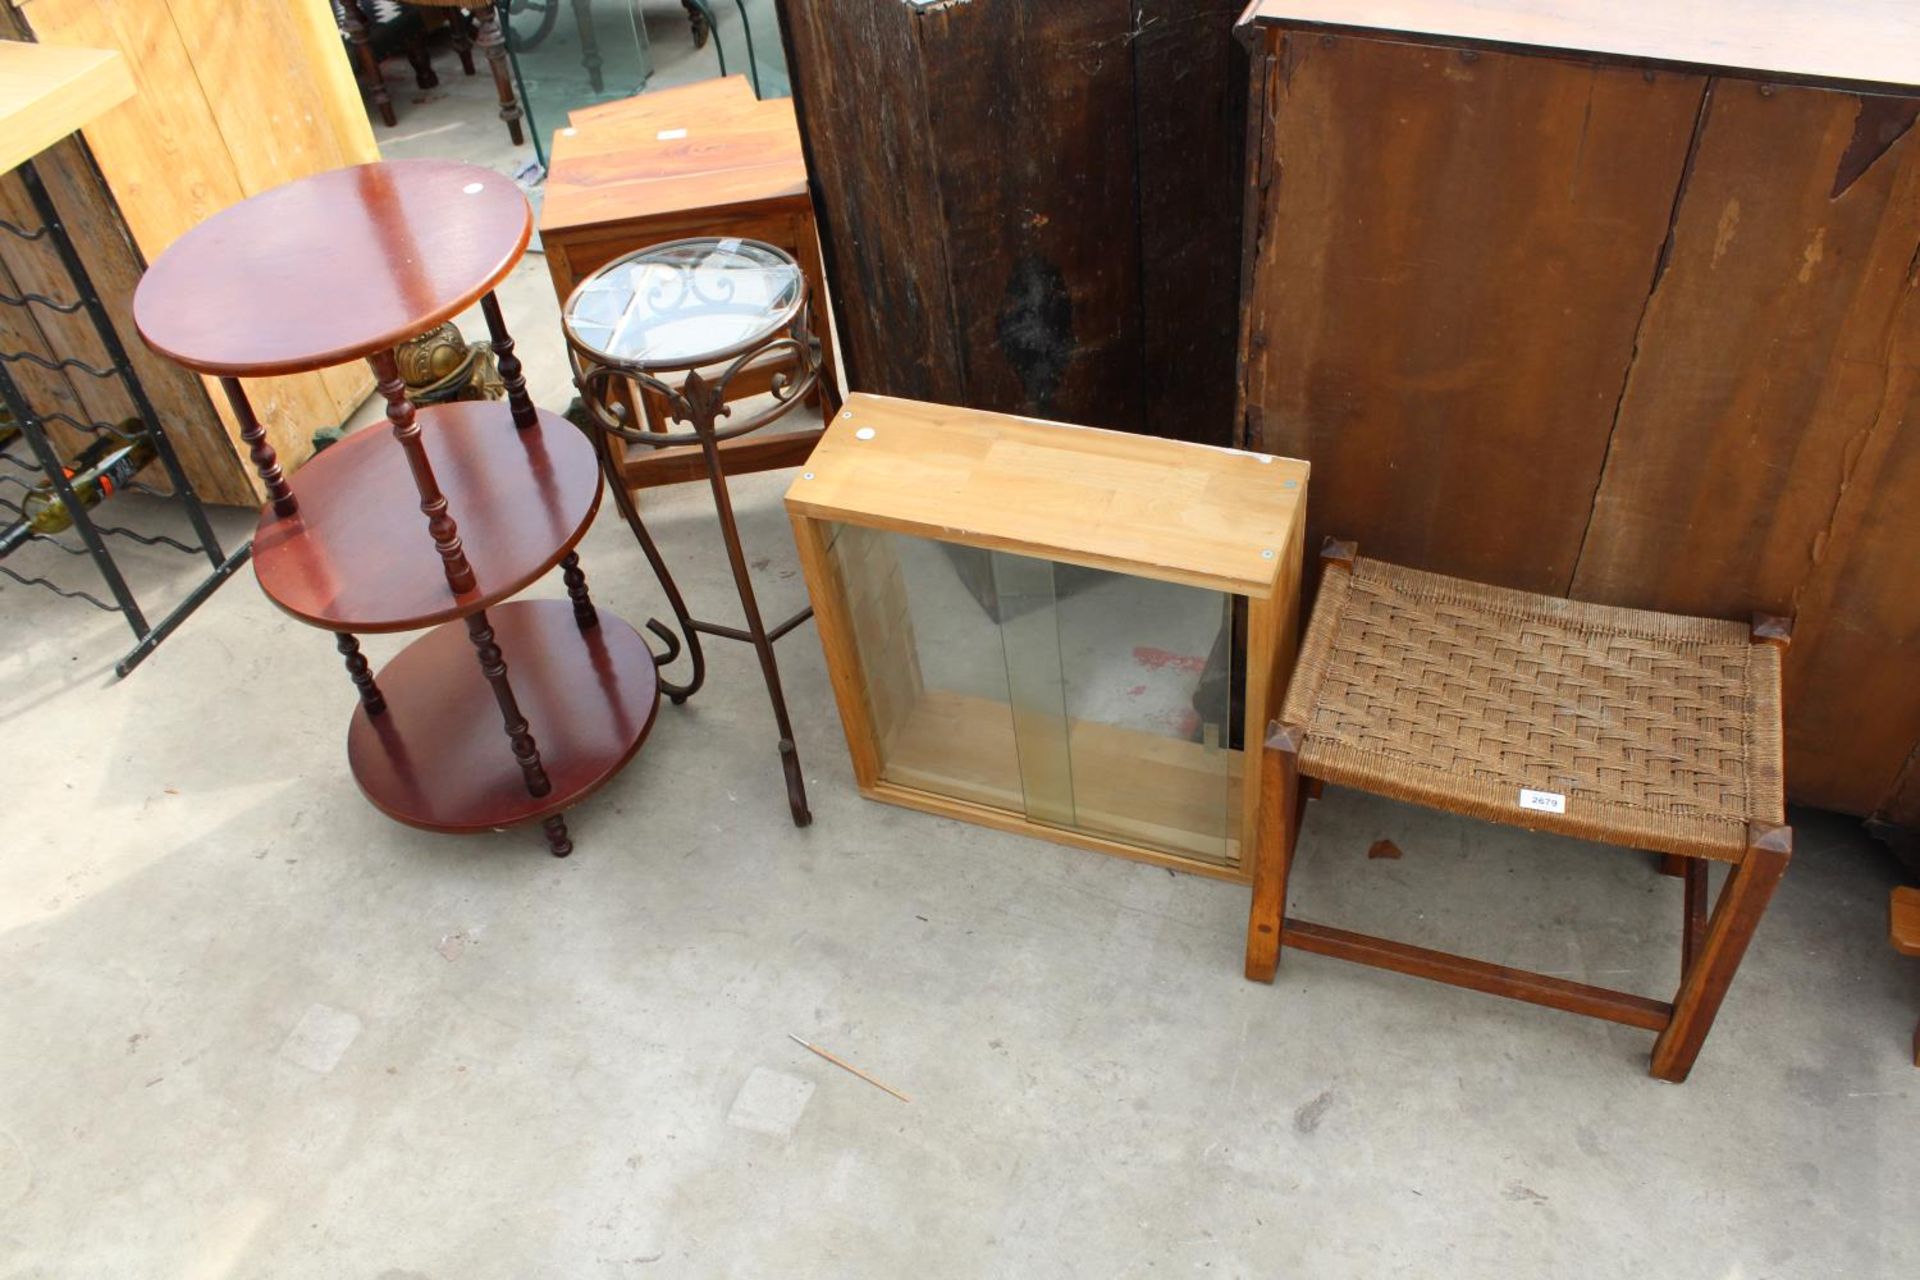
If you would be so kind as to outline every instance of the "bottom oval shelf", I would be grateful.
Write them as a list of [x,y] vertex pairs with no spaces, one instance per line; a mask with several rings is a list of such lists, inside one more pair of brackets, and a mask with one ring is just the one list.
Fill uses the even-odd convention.
[[362,790],[376,807],[402,823],[437,831],[467,833],[501,828],[558,813],[596,790],[630,760],[647,736],[659,704],[657,671],[647,644],[630,625],[601,609],[598,625],[582,632],[567,601],[537,600],[506,603],[487,610],[521,712],[526,718],[553,788],[546,796],[531,796],[506,734],[498,702],[482,671],[464,621],[443,624],[412,643],[377,673],[387,710],[371,716],[363,703],[353,715],[348,744],[350,766]]

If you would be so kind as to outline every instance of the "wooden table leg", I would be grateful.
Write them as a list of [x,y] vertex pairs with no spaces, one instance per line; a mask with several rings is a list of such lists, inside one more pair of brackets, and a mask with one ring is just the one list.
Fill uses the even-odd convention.
[[537,425],[538,411],[531,399],[525,381],[522,364],[515,352],[515,343],[507,327],[495,291],[490,291],[481,298],[483,315],[488,326],[491,345],[496,358],[496,364],[516,427],[525,428]]
[[348,672],[369,715],[380,715],[386,708],[384,698],[370,670],[368,660],[361,651],[357,640],[352,634],[341,632],[336,635],[337,650],[343,655]]
[[473,590],[476,580],[459,535],[457,524],[437,483],[430,460],[421,441],[415,411],[392,349],[372,353],[367,359],[375,372],[377,388],[387,402],[387,416],[410,468],[420,499],[420,509],[428,518],[428,528],[443,562],[449,588],[457,595]]
[[518,146],[525,141],[521,123],[523,111],[516,97],[504,39],[494,5],[489,3],[476,6],[474,14],[477,24],[476,43],[488,61],[495,83],[500,105],[499,115],[507,125],[512,143]]
[[1303,808],[1297,755],[1305,734],[1301,727],[1271,724],[1263,751],[1261,789],[1252,897],[1246,943],[1245,976],[1252,981],[1272,982],[1280,959],[1288,877]]
[[1652,1054],[1650,1074],[1678,1084],[1687,1078],[1761,917],[1791,857],[1791,831],[1788,827],[1766,828],[1755,826],[1749,833],[1747,853],[1728,878],[1713,911],[1703,942],[1683,977],[1670,1022],[1657,1041]]
[[287,517],[298,513],[298,502],[285,477],[274,450],[240,382],[234,377],[221,377],[220,382],[241,430],[241,439],[248,447],[248,454],[265,489],[267,499],[278,516]]
[[389,127],[396,126],[397,119],[377,58],[371,46],[368,23],[358,0],[342,0],[343,24],[354,59],[359,65],[361,80],[384,124]]
[[[482,610],[467,617],[466,623],[482,672],[492,689],[501,713],[504,728],[530,794],[536,797],[550,794],[552,787],[526,717],[519,707],[508,677],[507,665],[486,613]],[[555,814],[544,820],[543,827],[552,855],[564,858],[573,851],[563,815]]]
[[460,63],[464,75],[472,77],[476,72],[473,56],[473,30],[468,24],[469,20],[463,12],[456,10],[449,16],[448,22],[452,46]]
[[580,566],[578,552],[570,552],[561,562],[563,577],[579,628],[584,631],[596,626],[598,621],[597,612],[591,601],[584,573]]
[[592,0],[572,0],[572,6],[581,44],[583,66],[587,72],[591,88],[596,94],[604,89],[602,62],[593,21]]

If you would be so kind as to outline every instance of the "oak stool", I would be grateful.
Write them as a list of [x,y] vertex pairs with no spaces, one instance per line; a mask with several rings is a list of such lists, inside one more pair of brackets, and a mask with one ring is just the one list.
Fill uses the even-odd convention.
[[[1290,688],[1266,741],[1264,808],[1247,942],[1246,975],[1271,982],[1282,944],[1658,1032],[1650,1074],[1675,1083],[1686,1079],[1791,852],[1782,774],[1781,657],[1791,630],[1786,620],[1756,616],[1753,626],[1596,605],[1496,588],[1358,557],[1353,544],[1329,541],[1322,553],[1323,580]],[[1454,813],[1671,855],[1683,866],[1682,982],[1669,1003],[1284,917],[1287,876],[1304,811],[1303,781],[1332,783]],[[1732,870],[1708,918],[1708,866],[1718,860]]]

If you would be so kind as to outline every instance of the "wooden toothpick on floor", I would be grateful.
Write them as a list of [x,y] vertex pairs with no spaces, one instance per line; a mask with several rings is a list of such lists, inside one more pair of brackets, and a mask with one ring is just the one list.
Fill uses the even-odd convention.
[[846,1071],[893,1096],[903,1102],[911,1102],[908,1096],[878,1080],[864,1071],[846,1062],[832,1053],[813,1044],[789,1032],[789,1038],[804,1048]]

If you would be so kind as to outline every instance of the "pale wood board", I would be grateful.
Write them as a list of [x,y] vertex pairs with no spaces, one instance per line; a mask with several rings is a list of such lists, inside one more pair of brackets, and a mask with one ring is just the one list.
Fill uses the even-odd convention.
[[1253,0],[1242,22],[1362,29],[1491,44],[1527,46],[1827,81],[1920,86],[1920,7],[1907,0]]
[[[789,510],[815,519],[847,522],[1260,598],[1273,594],[1294,546],[1308,475],[1305,462],[1219,448],[857,393],[835,419],[786,497]],[[857,431],[870,428],[872,439],[858,439]]]
[[54,46],[8,40],[0,41],[0,171],[10,170],[134,94],[134,85],[126,60],[117,49]]
[[[83,133],[141,254],[149,262],[200,221],[263,189],[338,165],[379,159],[340,40],[315,4],[233,6],[209,0],[30,0],[21,8],[37,39],[47,45],[118,49],[126,56],[137,91],[134,97],[87,125]],[[247,388],[284,468],[291,472],[310,455],[313,431],[343,421],[373,387],[371,373],[359,365],[250,383]],[[208,396],[236,452],[239,428],[216,383],[207,381]]]
[[860,790],[867,798],[978,825],[1185,872],[1242,884],[1251,883],[1251,867],[1243,860],[1227,866],[1169,854],[1085,832],[1033,823],[1021,816],[996,807],[959,800],[881,780]]

